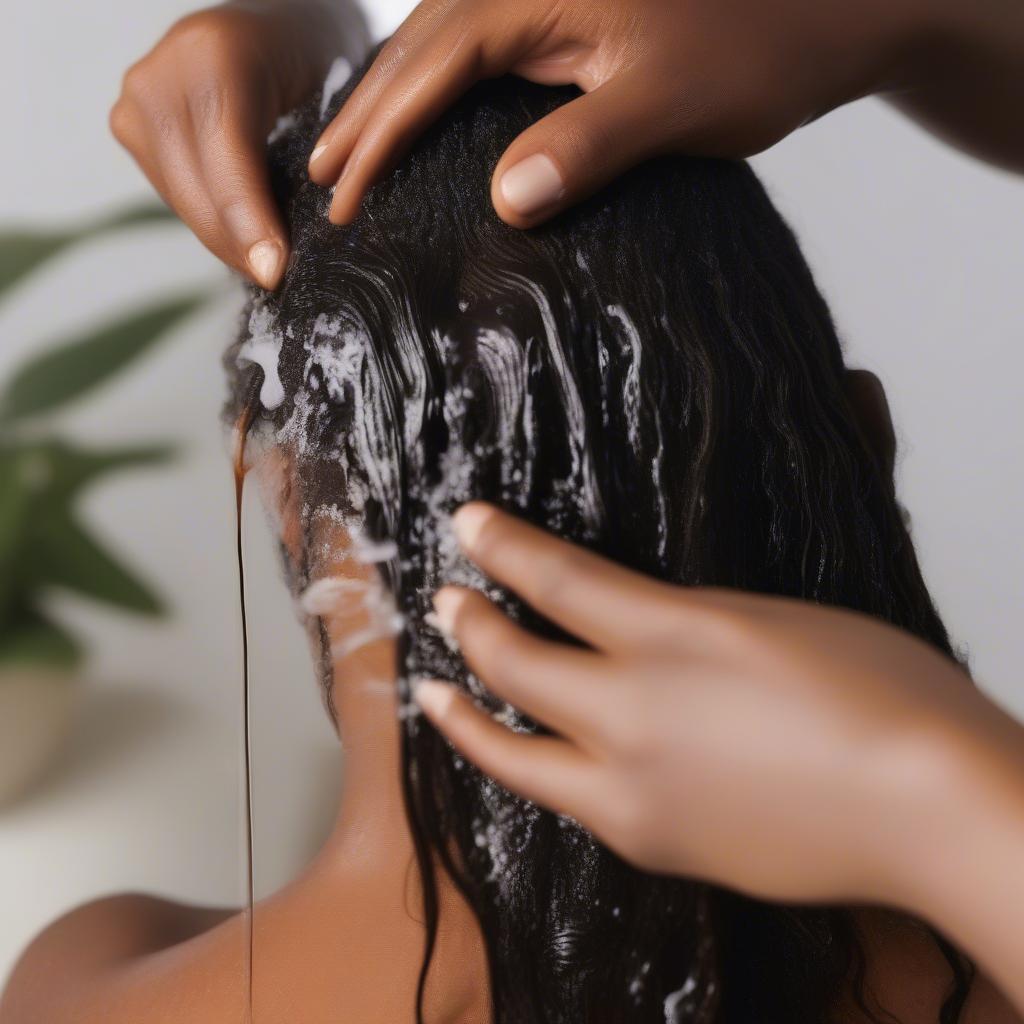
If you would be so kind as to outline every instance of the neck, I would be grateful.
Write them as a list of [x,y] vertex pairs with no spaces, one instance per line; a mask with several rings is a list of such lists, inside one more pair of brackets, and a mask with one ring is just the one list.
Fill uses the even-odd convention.
[[392,642],[379,641],[367,648],[354,666],[352,657],[334,667],[334,692],[344,758],[342,796],[334,828],[325,852],[344,863],[368,863],[378,870],[387,867],[405,870],[413,855],[412,841],[406,817],[401,786],[400,734],[396,688],[381,681],[394,678]]

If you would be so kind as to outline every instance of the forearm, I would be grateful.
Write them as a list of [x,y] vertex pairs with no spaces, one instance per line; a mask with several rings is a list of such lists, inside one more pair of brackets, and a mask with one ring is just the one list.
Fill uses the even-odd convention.
[[914,45],[907,51],[905,63],[884,95],[895,105],[946,140],[985,159],[1018,171],[1024,171],[1024,20],[1024,4],[1018,0],[930,0]]
[[1024,727],[993,708],[976,729],[960,730],[948,741],[925,813],[916,826],[915,851],[903,864],[901,885],[909,908],[937,926],[978,962],[1020,1010],[1024,1011],[1024,732]]

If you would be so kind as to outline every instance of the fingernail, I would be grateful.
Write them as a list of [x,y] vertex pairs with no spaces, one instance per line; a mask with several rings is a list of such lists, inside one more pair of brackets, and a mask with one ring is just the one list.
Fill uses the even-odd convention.
[[276,284],[280,269],[282,254],[280,246],[274,242],[266,241],[259,241],[248,250],[247,261],[257,280],[264,288],[271,289]]
[[564,182],[556,165],[546,154],[536,153],[522,160],[504,172],[500,182],[500,191],[506,202],[520,215],[529,216],[550,205],[562,197],[565,192]]
[[447,713],[455,697],[455,688],[450,684],[434,680],[420,680],[413,683],[412,695],[415,702],[433,719],[442,719]]
[[467,590],[457,587],[444,587],[435,594],[432,601],[436,617],[437,628],[446,636],[453,636],[456,617],[467,596]]
[[327,144],[321,144],[314,148],[310,157],[309,163],[311,164],[315,163],[322,154],[327,150],[328,146]]
[[474,502],[462,506],[454,515],[452,521],[453,530],[461,548],[467,553],[472,551],[484,527],[494,516],[497,510],[492,506],[479,502]]

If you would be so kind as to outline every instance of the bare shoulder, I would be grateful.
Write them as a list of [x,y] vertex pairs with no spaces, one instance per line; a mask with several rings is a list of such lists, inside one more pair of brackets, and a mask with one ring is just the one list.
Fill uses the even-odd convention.
[[124,893],[101,898],[80,906],[52,922],[28,945],[11,975],[0,1002],[0,1024],[36,1024],[43,1019],[50,1024],[92,1024],[93,1020],[113,1024],[122,1018],[116,1014],[115,993],[140,963],[212,930],[232,916],[234,911],[193,906],[139,893]]

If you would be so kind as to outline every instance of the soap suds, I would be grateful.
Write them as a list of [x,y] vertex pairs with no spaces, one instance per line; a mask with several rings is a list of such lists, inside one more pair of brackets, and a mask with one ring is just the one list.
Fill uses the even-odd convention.
[[371,584],[361,579],[342,576],[332,576],[319,579],[310,584],[299,596],[300,607],[307,615],[320,617],[337,612],[340,608],[349,607],[356,603],[362,605]]
[[236,357],[239,364],[256,364],[263,370],[263,379],[260,392],[260,402],[266,410],[273,411],[283,403],[285,395],[279,372],[279,360],[283,339],[280,333],[275,330],[273,318],[263,304],[255,302],[250,316],[247,340],[241,345]]
[[678,1018],[677,1014],[683,1009],[684,1005],[695,992],[697,987],[697,979],[692,976],[687,978],[683,986],[678,990],[669,994],[664,1001],[664,1011],[666,1024],[676,1024]]
[[267,140],[267,144],[274,144],[288,132],[297,125],[297,117],[292,111],[279,117],[274,127],[269,134]]
[[[606,517],[595,458],[603,458],[595,432],[621,430],[625,454],[654,479],[660,554],[667,537],[665,499],[660,490],[664,450],[660,433],[645,432],[641,418],[648,395],[638,330],[624,308],[610,304],[591,327],[601,388],[601,409],[584,409],[568,296],[521,275],[505,272],[498,284],[529,305],[529,316],[509,323],[502,304],[482,309],[462,298],[452,322],[425,331],[406,289],[383,286],[372,295],[389,336],[386,346],[373,337],[380,325],[364,323],[355,309],[317,314],[285,339],[291,360],[302,369],[270,440],[301,467],[296,477],[307,486],[302,510],[307,562],[295,587],[302,615],[329,620],[331,632],[330,656],[337,662],[378,641],[402,638],[400,675],[393,683],[377,679],[358,684],[367,695],[395,699],[397,715],[412,738],[426,725],[411,694],[416,678],[460,678],[469,696],[494,719],[515,732],[533,732],[536,725],[465,670],[456,641],[441,632],[426,589],[417,580],[474,587],[513,618],[520,614],[511,597],[464,557],[452,528],[451,513],[486,488],[507,508],[538,509],[553,532],[570,531],[582,542],[601,535]],[[511,902],[529,872],[528,857],[543,812],[485,777],[473,777],[479,807],[472,834],[482,873],[496,906]],[[250,320],[250,337],[238,355],[264,367],[263,405],[274,409],[282,400],[277,369],[283,334],[257,304]],[[565,906],[552,906],[547,924],[552,956],[570,966],[577,953],[580,908],[567,896]],[[597,871],[602,851],[577,822],[559,819],[559,843],[574,856],[579,872]],[[591,907],[588,893],[581,913],[602,916],[611,928],[632,928],[633,907],[617,901]],[[624,980],[628,998],[640,1005],[664,994],[650,991],[649,966],[640,966]],[[665,997],[666,1019],[675,1024],[693,990],[685,987]],[[558,458],[545,460],[551,430],[559,431]],[[452,769],[475,773],[475,767],[453,754]],[[344,576],[345,559],[371,569]],[[336,546],[340,529],[351,542],[344,552]]]

